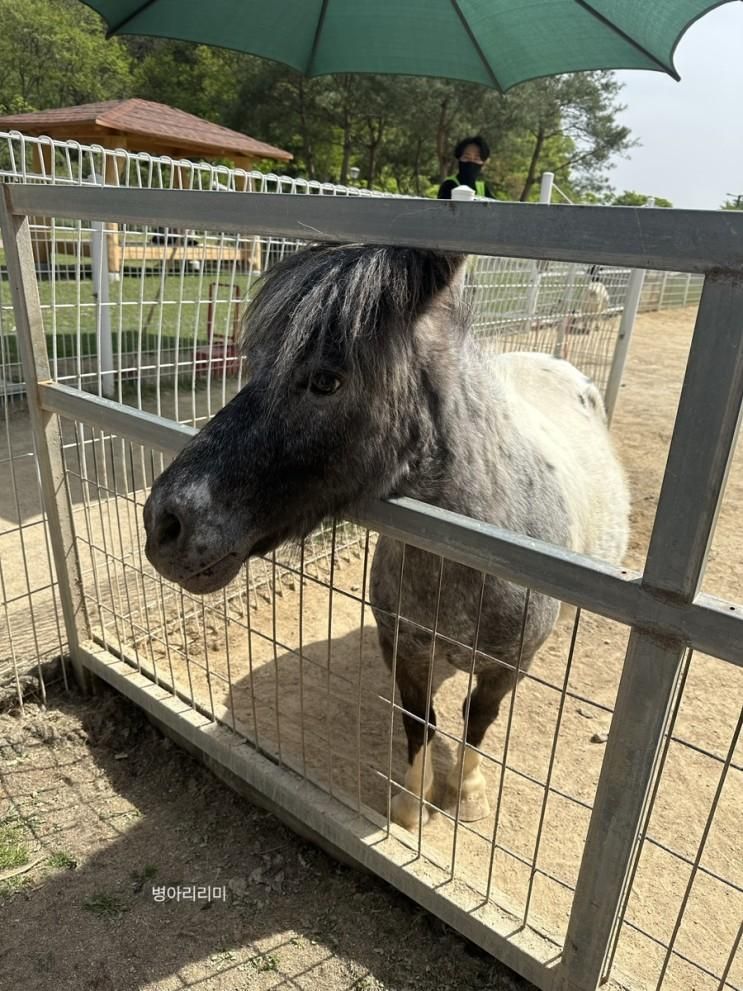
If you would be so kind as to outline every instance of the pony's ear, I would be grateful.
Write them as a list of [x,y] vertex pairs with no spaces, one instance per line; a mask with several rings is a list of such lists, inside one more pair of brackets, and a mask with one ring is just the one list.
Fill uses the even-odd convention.
[[464,286],[466,255],[446,254],[428,251],[416,251],[415,262],[418,269],[411,281],[411,285],[417,288],[414,301],[414,309],[419,313],[438,302],[450,303],[460,299]]

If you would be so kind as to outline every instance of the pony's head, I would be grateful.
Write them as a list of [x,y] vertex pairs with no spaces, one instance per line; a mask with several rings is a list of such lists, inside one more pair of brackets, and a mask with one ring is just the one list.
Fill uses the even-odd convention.
[[144,509],[147,557],[162,574],[196,594],[216,590],[232,579],[248,556],[268,552],[287,539],[305,536],[324,518],[341,512],[365,499],[392,494],[433,443],[440,382],[451,373],[457,335],[461,333],[459,272],[462,259],[429,251],[389,247],[337,246],[306,249],[270,269],[245,316],[244,351],[250,381],[196,436],[156,481]]

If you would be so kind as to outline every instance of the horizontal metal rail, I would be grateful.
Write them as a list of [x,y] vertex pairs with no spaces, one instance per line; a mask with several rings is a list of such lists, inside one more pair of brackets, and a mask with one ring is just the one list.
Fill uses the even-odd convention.
[[[655,594],[641,584],[641,574],[612,566],[532,538],[518,535],[412,499],[397,499],[364,504],[353,522],[469,567],[516,582],[626,625],[648,630],[657,636],[680,640],[697,650],[743,667],[743,607],[706,595],[700,595],[690,604]],[[43,410],[58,414],[165,453],[177,454],[196,433],[196,429],[51,382],[39,385],[39,401]]]
[[9,186],[8,207],[15,215],[77,218],[162,226],[183,227],[227,233],[262,233],[311,241],[395,244],[445,251],[704,273],[719,269],[743,274],[743,216],[731,212],[570,206],[553,207],[545,204],[467,203],[421,199],[366,199],[273,194],[19,184]]

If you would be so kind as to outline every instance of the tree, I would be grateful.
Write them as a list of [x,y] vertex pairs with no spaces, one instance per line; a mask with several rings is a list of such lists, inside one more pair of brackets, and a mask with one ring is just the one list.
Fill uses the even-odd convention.
[[126,48],[119,40],[106,41],[103,23],[99,16],[75,0],[0,0],[0,64],[3,70],[0,76],[0,105],[9,113],[112,99],[130,95],[131,77],[130,57]]
[[235,79],[240,75],[246,57],[227,50],[179,42],[166,42],[156,39],[136,38],[125,41],[135,64],[130,95],[166,104],[218,123],[224,123],[230,115],[236,99]]
[[720,209],[725,210],[743,210],[743,193],[739,194],[740,195],[731,196],[721,205]]
[[[609,205],[622,206],[646,206],[651,196],[634,191],[625,191],[621,194],[615,194],[610,197],[608,201]],[[655,207],[671,208],[673,205],[671,201],[663,197],[657,196],[653,198]]]
[[530,151],[525,167],[523,185],[518,197],[522,201],[529,199],[540,175],[545,169],[545,159],[551,156],[550,170],[563,180],[571,177],[574,188],[582,190],[595,190],[605,184],[605,169],[613,157],[626,151],[634,145],[628,128],[617,123],[616,117],[624,108],[617,102],[621,86],[611,72],[587,72],[535,80],[516,88],[504,97],[515,109],[512,119],[517,119],[529,137]]

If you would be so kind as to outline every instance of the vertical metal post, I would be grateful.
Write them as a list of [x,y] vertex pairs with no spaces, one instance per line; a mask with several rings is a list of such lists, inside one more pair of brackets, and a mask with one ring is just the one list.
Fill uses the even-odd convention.
[[11,198],[12,185],[0,186],[0,227],[5,251],[30,417],[37,457],[45,510],[49,523],[49,536],[57,575],[59,595],[72,666],[81,689],[88,687],[87,673],[82,663],[80,648],[80,630],[87,631],[88,622],[85,611],[81,573],[75,538],[73,514],[66,483],[62,447],[62,432],[57,417],[42,410],[39,403],[38,384],[51,378],[35,269],[29,219],[12,215]]
[[[538,262],[532,262],[529,268],[530,272],[530,283],[527,295],[526,314],[529,325],[535,317],[542,274],[542,270]],[[550,204],[552,197],[552,189],[554,181],[554,174],[550,172],[544,172],[541,178],[539,203]]]
[[665,270],[662,275],[657,309],[660,310],[665,308],[665,297],[669,273]]
[[[614,938],[619,909],[637,851],[637,837],[652,784],[685,645],[678,640],[659,641],[650,634],[634,628],[630,638],[573,903],[562,960],[555,984],[556,991],[596,991],[604,976],[605,960]],[[738,273],[714,273],[706,278],[642,582],[650,591],[691,603],[700,584],[743,408],[743,277]]]
[[539,203],[550,204],[552,196],[552,190],[554,183],[554,173],[550,172],[543,172],[541,179]]
[[[608,422],[611,422],[622,381],[631,338],[640,304],[646,274],[644,269],[633,269],[630,273],[627,286],[622,314],[604,398]],[[655,206],[655,197],[649,197],[645,206],[651,208]]]
[[608,421],[611,422],[622,381],[631,339],[639,308],[645,277],[645,269],[635,269],[630,272],[627,286],[621,319],[605,393],[605,403]]
[[100,393],[109,398],[114,398],[114,371],[112,338],[109,299],[109,284],[108,253],[104,240],[104,226],[102,222],[94,221],[92,225],[91,242],[91,253],[93,288],[93,295],[96,302],[96,316]]
[[[109,398],[114,398],[114,372],[113,349],[109,300],[109,255],[105,232],[106,226],[103,222],[93,221],[90,241],[93,294],[95,303],[100,394]],[[104,176],[95,174],[94,179],[99,184],[104,186]]]

